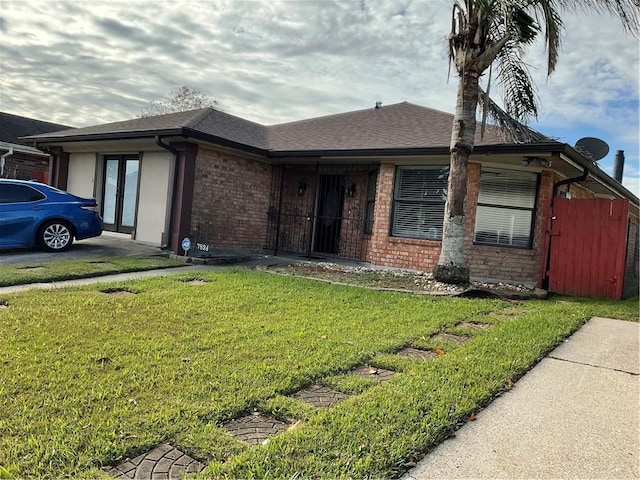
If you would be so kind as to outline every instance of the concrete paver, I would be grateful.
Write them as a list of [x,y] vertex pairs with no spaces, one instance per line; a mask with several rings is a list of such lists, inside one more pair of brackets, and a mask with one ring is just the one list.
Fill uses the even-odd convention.
[[420,359],[425,360],[429,360],[438,357],[438,355],[435,351],[429,350],[423,350],[410,347],[407,347],[397,352],[400,355],[412,358]]
[[494,325],[492,324],[472,322],[467,321],[463,321],[455,325],[456,327],[465,328],[472,330],[479,331],[488,330],[494,327]]
[[451,334],[446,332],[442,332],[433,336],[434,339],[457,344],[462,344],[468,341],[469,337],[465,335],[459,335]]
[[355,369],[353,373],[359,376],[369,379],[377,381],[381,383],[390,380],[392,376],[396,375],[398,373],[396,372],[380,368],[372,367],[364,365],[366,366],[361,366]]
[[607,319],[594,318],[516,383],[513,389],[497,399],[478,415],[476,421],[468,423],[458,431],[456,436],[440,445],[427,455],[404,479],[455,479],[538,478],[583,479],[592,478],[623,479],[640,478],[640,422],[639,413],[640,383],[637,371],[640,331],[640,324]]
[[349,397],[347,394],[337,391],[325,386],[314,384],[305,389],[299,391],[290,396],[291,397],[310,404],[318,408],[327,408],[332,406]]
[[270,436],[285,430],[291,426],[268,415],[257,412],[254,413],[231,421],[223,426],[229,433],[237,439],[241,440],[253,445],[260,445]]
[[169,444],[162,444],[149,452],[124,462],[108,471],[113,476],[117,478],[130,479],[139,479],[178,480],[184,478],[184,474],[197,472],[204,468],[203,464],[182,452]]

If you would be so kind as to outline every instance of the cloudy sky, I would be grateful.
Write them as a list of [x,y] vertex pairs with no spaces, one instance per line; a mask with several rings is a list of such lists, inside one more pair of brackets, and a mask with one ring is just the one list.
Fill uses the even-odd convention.
[[[154,99],[161,99],[184,84],[218,100],[225,112],[266,124],[271,124],[372,107],[377,100],[389,104],[406,101],[450,112],[454,111],[456,78],[447,81],[447,41],[452,0],[288,0],[243,1],[237,0],[185,1],[99,0],[83,1],[0,0],[0,110],[78,127],[133,118]],[[543,45],[537,45],[525,56],[536,81],[542,106],[536,129],[571,145],[584,136],[602,137],[610,146],[611,152],[600,164],[609,173],[616,150],[626,150],[625,185],[639,193],[639,99],[640,45],[637,39],[625,34],[616,20],[603,16],[570,14],[565,17],[566,33],[557,71],[547,80]]]

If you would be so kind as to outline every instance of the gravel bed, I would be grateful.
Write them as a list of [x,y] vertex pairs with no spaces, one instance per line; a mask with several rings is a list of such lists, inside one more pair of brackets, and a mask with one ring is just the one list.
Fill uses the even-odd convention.
[[539,291],[520,284],[473,282],[466,286],[451,285],[434,280],[432,273],[400,269],[363,266],[351,266],[328,262],[306,262],[293,265],[274,265],[269,267],[270,270],[289,275],[309,277],[332,282],[364,286],[375,288],[408,291],[415,293],[448,294],[453,295],[474,290],[494,292],[498,295],[511,296],[540,296]]

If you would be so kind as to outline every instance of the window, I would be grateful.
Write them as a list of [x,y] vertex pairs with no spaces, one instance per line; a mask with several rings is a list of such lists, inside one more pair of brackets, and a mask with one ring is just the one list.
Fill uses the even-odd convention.
[[38,201],[44,199],[45,195],[28,186],[20,185],[14,185],[10,184],[0,186],[0,203],[8,204],[9,203],[25,203]]
[[364,233],[371,234],[373,230],[376,187],[378,174],[377,170],[374,170],[369,173],[368,177],[367,190],[366,208],[365,215],[365,226]]
[[483,169],[481,173],[479,193],[475,227],[474,242],[478,244],[500,245],[524,248],[531,248],[534,216],[538,178],[536,173],[500,170],[496,169]]
[[434,240],[441,241],[449,166],[430,166],[428,167],[398,167],[396,174],[396,181],[394,191],[392,231],[393,236]]

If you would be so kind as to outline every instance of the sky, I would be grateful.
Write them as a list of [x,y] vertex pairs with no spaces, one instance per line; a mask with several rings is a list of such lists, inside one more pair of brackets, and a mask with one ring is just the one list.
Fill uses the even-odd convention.
[[[268,0],[263,1],[111,0],[0,0],[0,111],[78,127],[134,118],[152,101],[166,99],[183,84],[218,101],[225,112],[267,125],[373,107],[378,100],[387,105],[405,101],[453,113],[457,77],[447,78],[447,48],[452,0]],[[640,185],[640,41],[624,32],[618,20],[604,15],[567,13],[564,17],[565,31],[557,70],[548,78],[544,45],[538,42],[523,56],[535,80],[541,105],[538,119],[529,125],[551,137],[572,145],[581,137],[601,137],[610,147],[609,155],[598,163],[609,174],[616,150],[625,150],[626,160],[623,184],[638,196]],[[491,91],[499,97],[499,86],[493,85]]]

